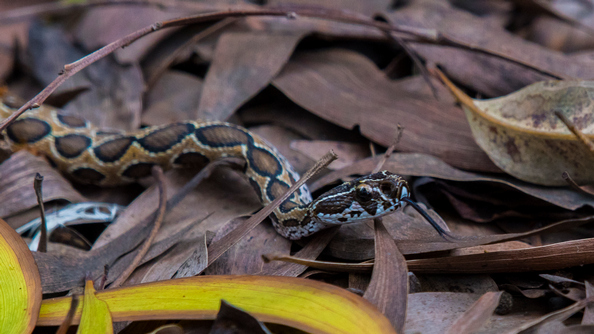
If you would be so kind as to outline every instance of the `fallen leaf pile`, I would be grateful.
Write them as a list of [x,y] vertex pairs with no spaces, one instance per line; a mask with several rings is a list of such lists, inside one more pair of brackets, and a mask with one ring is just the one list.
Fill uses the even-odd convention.
[[[0,94],[4,102],[22,110],[44,103],[82,117],[105,129],[130,130],[191,119],[226,121],[244,126],[273,145],[304,178],[315,197],[341,183],[371,172],[384,160],[382,168],[406,177],[414,200],[441,226],[456,237],[445,241],[411,205],[375,221],[329,229],[293,243],[277,234],[253,189],[241,172],[243,162],[226,159],[212,163],[202,170],[171,170],[123,187],[101,188],[71,183],[37,152],[9,152],[0,146],[0,333],[278,333],[585,333],[594,328],[594,159],[594,9],[588,1],[572,0],[416,0],[120,1],[65,1],[31,0],[24,3],[0,0]],[[45,213],[57,212],[71,203],[102,202],[118,204],[125,208],[110,224],[77,218],[41,239],[48,252],[29,251],[30,236],[19,236],[14,230],[41,216],[33,181],[37,172],[43,176],[42,196]],[[314,175],[308,171],[332,160],[331,149],[339,157]]]

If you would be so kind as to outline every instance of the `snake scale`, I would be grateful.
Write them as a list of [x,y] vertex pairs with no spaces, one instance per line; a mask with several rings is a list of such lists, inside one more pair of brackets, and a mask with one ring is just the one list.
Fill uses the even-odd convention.
[[[57,168],[66,175],[78,182],[107,186],[129,183],[150,175],[152,166],[159,165],[165,170],[176,167],[201,168],[209,162],[222,157],[238,157],[246,160],[245,174],[264,205],[283,195],[299,177],[288,162],[274,147],[258,136],[239,126],[223,122],[206,122],[186,121],[144,128],[133,132],[103,131],[77,116],[65,114],[59,109],[43,105],[38,108],[27,111],[7,127],[2,135],[12,151],[24,149],[43,155]],[[408,199],[410,193],[406,180],[385,170],[344,183],[327,192],[314,201],[305,185],[283,202],[272,214],[273,224],[278,233],[287,238],[293,240],[308,236],[322,229],[339,224],[348,224],[384,215],[394,211]],[[0,117],[4,119],[16,111],[6,97],[0,96]]]

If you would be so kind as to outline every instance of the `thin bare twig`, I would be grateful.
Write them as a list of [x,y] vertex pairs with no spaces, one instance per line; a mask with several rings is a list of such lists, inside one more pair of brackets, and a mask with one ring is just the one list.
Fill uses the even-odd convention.
[[156,218],[152,230],[139,251],[136,255],[132,262],[122,274],[112,283],[111,287],[114,288],[121,286],[132,273],[134,270],[140,263],[148,251],[153,241],[154,240],[161,225],[167,208],[167,199],[164,175],[163,176],[163,171],[160,166],[155,165],[152,169],[152,176],[156,179],[159,191],[159,204]]
[[34,188],[38,203],[40,211],[41,224],[40,229],[41,227],[41,233],[38,248],[37,246],[37,251],[42,252],[47,252],[48,237],[47,229],[47,225],[45,212],[42,193],[42,188],[43,176],[38,173],[36,173],[34,180]]
[[337,156],[333,151],[326,154],[294,184],[289,189],[286,193],[274,200],[250,218],[242,223],[233,230],[217,241],[212,243],[208,249],[209,258],[208,261],[208,267],[231,247],[245,236],[262,221],[267,217],[283,202],[289,197],[310,178],[327,166],[333,161],[336,160]]

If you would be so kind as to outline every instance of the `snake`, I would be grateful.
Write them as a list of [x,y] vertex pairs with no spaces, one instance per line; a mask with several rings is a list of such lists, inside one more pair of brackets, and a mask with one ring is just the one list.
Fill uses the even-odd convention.
[[[285,157],[280,154],[276,148],[261,137],[238,125],[217,121],[202,122],[196,121],[182,121],[169,124],[147,127],[135,131],[103,130],[78,116],[44,104],[23,113],[2,132],[2,138],[11,151],[26,150],[46,157],[51,165],[76,182],[101,186],[115,186],[134,182],[151,175],[152,166],[158,165],[164,170],[179,167],[200,169],[210,162],[220,158],[231,157],[242,158],[245,162],[244,173],[264,206],[281,196],[298,180],[299,176]],[[337,186],[313,200],[306,185],[302,186],[276,208],[271,215],[273,226],[280,235],[291,240],[297,240],[332,226],[356,223],[388,214],[403,206],[405,202],[410,203],[410,189],[405,178],[388,171],[381,171],[354,179]],[[4,93],[0,97],[0,118],[4,120],[17,110],[12,96]],[[437,225],[430,221],[442,235],[446,232]]]

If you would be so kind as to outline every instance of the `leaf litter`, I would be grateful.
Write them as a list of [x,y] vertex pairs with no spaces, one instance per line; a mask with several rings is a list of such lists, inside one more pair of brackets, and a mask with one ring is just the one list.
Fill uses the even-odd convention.
[[[158,196],[153,180],[113,190],[72,185],[43,159],[20,151],[0,164],[1,214],[14,228],[38,216],[32,183],[35,172],[44,175],[43,197],[50,212],[65,204],[106,197],[129,207],[109,227],[82,225],[76,230],[93,244],[91,251],[49,240],[47,253],[33,253],[42,281],[33,284],[44,293],[80,293],[87,277],[108,288],[95,294],[98,299],[123,298],[140,283],[160,281],[154,296],[164,295],[184,277],[199,275],[214,281],[255,273],[274,286],[283,280],[277,276],[307,277],[307,284],[329,283],[348,299],[357,291],[375,305],[370,312],[403,333],[559,331],[587,331],[592,322],[591,297],[592,236],[591,153],[580,136],[591,137],[590,85],[592,58],[585,55],[590,47],[592,16],[577,16],[560,2],[506,1],[496,5],[489,2],[417,0],[392,6],[388,1],[324,1],[271,1],[265,5],[219,1],[212,4],[155,2],[143,4],[50,4],[45,7],[23,7],[0,14],[7,19],[0,28],[16,38],[0,39],[0,77],[13,95],[30,98],[46,86],[50,87],[32,103],[47,101],[105,127],[129,129],[196,118],[225,120],[249,127],[279,149],[302,175],[331,147],[343,158],[308,181],[315,196],[340,182],[372,171],[399,124],[405,128],[401,140],[383,168],[406,176],[415,198],[434,220],[459,238],[445,242],[411,206],[374,222],[331,229],[294,244],[276,234],[266,219],[266,210],[251,217],[261,205],[233,161],[208,167],[209,178],[196,186],[189,171],[172,171],[164,174],[169,206],[153,242],[121,289],[110,291],[110,284],[129,267],[153,225]],[[256,317],[233,325],[246,328],[270,319],[241,300],[227,301],[249,313],[242,315],[221,307],[220,318]],[[131,332],[145,320],[187,318],[170,313],[123,314],[109,306],[114,321],[138,320],[126,325]],[[422,65],[440,68],[460,88],[454,96],[435,78],[423,77]],[[194,26],[181,26],[191,20],[165,21],[168,28],[150,34],[154,22],[219,10],[226,11],[219,16],[208,14],[193,20]],[[287,315],[276,322],[315,332],[311,320]],[[92,62],[108,56],[94,64],[77,62],[58,77],[64,66],[112,42],[117,43],[86,59]],[[188,320],[166,328],[152,327],[154,333],[202,326]],[[477,110],[491,113],[496,122],[489,125],[477,124]],[[71,304],[64,298],[59,316],[50,323],[60,325]],[[208,319],[214,320],[220,305],[220,295],[208,310]],[[522,147],[534,148],[539,139],[540,155],[526,153]],[[568,24],[572,30],[568,35],[552,34]],[[543,11],[531,12],[523,5],[534,2]],[[501,138],[488,137],[494,123]],[[582,55],[559,52],[583,48]],[[356,314],[356,308],[343,314],[350,319]],[[287,284],[288,294],[301,292]],[[437,92],[435,97],[426,81],[430,81]],[[397,42],[385,36],[390,29]],[[143,302],[132,294],[131,302]]]

